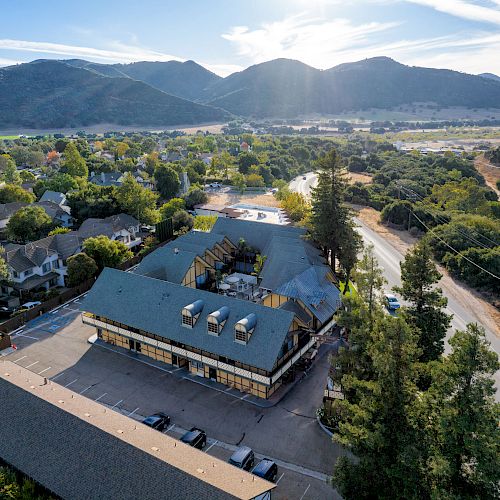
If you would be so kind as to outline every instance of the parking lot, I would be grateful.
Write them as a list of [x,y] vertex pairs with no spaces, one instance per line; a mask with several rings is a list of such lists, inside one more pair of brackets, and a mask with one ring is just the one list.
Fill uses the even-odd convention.
[[315,416],[316,407],[320,406],[328,367],[327,355],[321,356],[308,376],[301,381],[273,408],[261,408],[245,401],[245,394],[230,389],[226,391],[214,390],[184,377],[185,370],[163,364],[161,369],[141,356],[123,350],[88,344],[88,338],[95,332],[92,328],[82,324],[79,312],[79,298],[54,311],[34,320],[12,336],[12,340],[18,349],[6,358],[57,383],[139,421],[152,413],[163,411],[171,417],[172,424],[166,432],[178,439],[185,430],[195,426],[205,430],[209,439],[204,451],[225,461],[240,444],[251,447],[258,458],[268,457],[276,461],[279,469],[277,486],[272,498],[293,499],[340,498],[326,481],[342,449],[330,441],[317,424]]

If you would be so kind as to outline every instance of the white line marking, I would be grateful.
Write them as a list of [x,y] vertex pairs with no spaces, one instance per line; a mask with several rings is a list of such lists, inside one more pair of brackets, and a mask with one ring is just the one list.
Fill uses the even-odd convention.
[[276,485],[278,485],[278,484],[283,477],[284,475],[284,473],[282,473],[282,474],[276,482]]
[[102,398],[107,395],[107,393],[103,393],[102,395],[98,397],[95,401],[98,401]]
[[49,367],[42,370],[43,371],[38,372],[39,375],[51,369],[51,367]]
[[112,406],[111,409],[113,409],[121,403],[124,401],[122,400],[119,401]]
[[246,399],[249,395],[250,394],[248,394],[247,394],[243,396],[239,399],[242,400]]
[[83,394],[84,393],[92,387],[92,386],[93,385],[89,386],[81,391],[79,394]]
[[138,409],[139,411],[139,407],[138,407],[135,409],[126,416],[131,417]]
[[231,390],[232,388],[233,387],[228,387],[227,390],[226,388],[224,392],[227,392]]
[[176,372],[180,370],[184,369],[184,367],[179,367],[173,370],[172,371],[172,372]]
[[57,375],[50,379],[52,380],[52,381],[58,378],[64,374],[64,372],[61,372],[61,373]]
[[32,363],[29,365],[25,367],[27,369],[37,364],[39,361],[35,361],[37,362]]
[[22,334],[17,334],[17,336],[31,339],[38,341],[39,339],[28,335]]
[[175,424],[172,424],[167,430],[166,432],[168,432],[174,428],[175,426]]
[[308,484],[308,485],[302,496],[301,496],[299,500],[303,500],[303,499],[310,487],[310,484]]
[[67,387],[66,388],[68,387],[78,380],[79,379],[76,379],[70,382],[63,387]]
[[213,441],[215,442],[211,444],[205,451],[206,452],[208,452],[212,447],[218,443],[217,439],[216,441]]
[[20,335],[24,330],[23,328],[15,332],[17,334],[15,335]]
[[23,359],[24,359],[28,356],[26,355],[14,361],[16,363],[22,360]]

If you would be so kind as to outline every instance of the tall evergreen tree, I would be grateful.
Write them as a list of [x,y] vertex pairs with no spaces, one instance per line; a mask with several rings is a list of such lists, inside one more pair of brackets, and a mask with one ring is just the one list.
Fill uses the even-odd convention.
[[350,216],[349,211],[344,202],[346,189],[348,184],[347,172],[336,149],[331,149],[326,155],[318,159],[317,165],[318,175],[318,185],[312,189],[312,204],[311,225],[313,238],[322,246],[330,260],[331,267],[335,272],[336,261],[340,253],[342,237],[345,237],[345,228],[349,223]]
[[419,465],[419,437],[412,422],[412,408],[417,395],[417,389],[414,383],[414,364],[418,354],[414,329],[402,319],[385,316],[376,322],[368,347],[368,352],[372,360],[375,373],[374,380],[362,380],[354,376],[345,376],[343,382],[347,390],[354,389],[357,395],[355,403],[345,399],[339,403],[344,417],[333,439],[348,448],[358,458],[354,460],[345,456],[338,460],[334,470],[333,484],[345,499],[366,499],[379,498],[396,499],[423,498],[424,488]]
[[484,329],[474,324],[468,324],[466,331],[457,331],[449,341],[453,351],[440,363],[436,363],[433,372],[433,381],[423,400],[427,408],[425,421],[434,423],[434,437],[431,447],[432,451],[428,469],[433,492],[435,498],[486,499],[500,498],[500,406],[494,399],[493,375],[500,367],[497,354],[489,348],[489,344],[486,340]]
[[432,259],[431,249],[426,240],[422,240],[407,253],[405,258],[401,265],[401,274],[402,286],[394,289],[410,302],[410,306],[406,310],[407,320],[419,329],[418,345],[421,350],[420,361],[425,362],[438,359],[444,350],[444,339],[451,322],[451,316],[445,313],[444,309],[447,304],[447,298],[443,297],[442,290],[435,286],[442,276],[438,271]]

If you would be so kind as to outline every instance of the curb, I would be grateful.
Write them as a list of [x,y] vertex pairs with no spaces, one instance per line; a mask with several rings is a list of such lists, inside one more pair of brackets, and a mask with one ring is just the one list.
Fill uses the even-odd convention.
[[317,416],[316,415],[316,419],[320,427],[329,437],[333,439],[334,434],[325,427],[320,420],[321,419]]

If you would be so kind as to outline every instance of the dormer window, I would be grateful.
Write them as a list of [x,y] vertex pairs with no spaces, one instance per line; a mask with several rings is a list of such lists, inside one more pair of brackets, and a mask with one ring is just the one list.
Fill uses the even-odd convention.
[[235,342],[247,344],[255,328],[257,320],[257,317],[253,312],[242,319],[238,321],[235,325]]
[[182,326],[189,328],[193,328],[204,306],[204,302],[201,300],[196,300],[196,301],[186,306],[182,310],[182,323],[181,321]]
[[226,306],[222,306],[221,308],[211,313],[207,317],[207,332],[212,335],[218,336],[223,329],[229,315],[229,308]]

